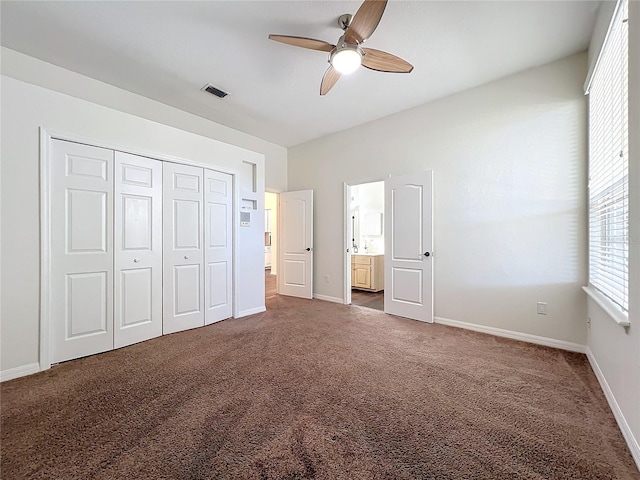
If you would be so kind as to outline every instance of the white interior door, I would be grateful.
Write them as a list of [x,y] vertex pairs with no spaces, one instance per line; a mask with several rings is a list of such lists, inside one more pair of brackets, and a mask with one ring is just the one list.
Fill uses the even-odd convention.
[[113,349],[113,151],[105,149],[58,140],[52,140],[51,145],[51,311],[50,335],[51,361],[55,363]]
[[232,188],[232,175],[210,170],[204,170],[205,188],[205,256],[206,260],[205,299],[206,310],[205,315],[205,324],[210,324],[228,318],[232,316],[232,207],[233,203]]
[[313,259],[313,191],[308,189],[303,191],[280,193],[280,265],[278,278],[279,294],[312,299]]
[[418,173],[395,177],[385,180],[385,210],[386,214],[385,227],[385,281],[384,312],[426,322],[433,322],[433,308],[432,205],[433,171],[426,171]]
[[167,334],[204,325],[204,278],[203,217],[203,169],[199,168],[163,162],[163,262],[163,333]]
[[116,151],[115,156],[115,263],[114,347],[118,348],[162,335],[162,162]]

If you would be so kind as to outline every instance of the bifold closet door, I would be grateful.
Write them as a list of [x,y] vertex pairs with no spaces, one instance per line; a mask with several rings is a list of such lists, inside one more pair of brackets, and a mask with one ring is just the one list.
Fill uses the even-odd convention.
[[58,140],[52,140],[50,155],[51,182],[50,187],[51,251],[51,266],[50,291],[51,305],[50,334],[51,362],[55,363],[113,349],[113,224],[114,152],[110,150]]
[[119,152],[115,152],[115,270],[114,347],[118,348],[162,335],[162,162],[143,157]]
[[206,288],[205,303],[206,307],[205,324],[210,324],[227,318],[232,317],[232,175],[205,169],[205,241],[206,275],[205,282]]
[[203,236],[203,169],[199,168],[163,162],[163,240],[164,245],[163,266],[163,333],[167,334],[204,325],[204,259]]

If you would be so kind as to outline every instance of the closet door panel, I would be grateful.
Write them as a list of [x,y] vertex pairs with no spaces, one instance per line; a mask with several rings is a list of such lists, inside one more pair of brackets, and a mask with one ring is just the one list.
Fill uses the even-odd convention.
[[[120,303],[121,321],[119,326],[121,330],[150,323],[154,320],[154,286],[162,286],[156,281],[154,282],[153,276],[154,272],[152,268],[142,268],[138,269],[129,269],[120,271]],[[154,335],[147,337],[150,338],[162,334],[154,331]],[[161,327],[161,319],[156,318]]]
[[203,169],[166,162],[163,165],[164,245],[164,259],[163,334],[171,333],[204,325],[204,285],[203,210]]
[[232,188],[232,175],[205,169],[205,197],[206,201],[205,228],[206,268],[206,324],[210,324],[232,316],[232,250],[233,246],[232,235],[232,207],[233,203]]
[[56,363],[113,349],[113,162],[114,153],[110,150],[59,140],[52,140],[50,153],[51,177],[51,308],[50,331],[51,362]]
[[115,189],[115,247],[116,251],[115,264],[115,327],[114,340],[116,349],[121,347],[162,335],[162,162],[134,155],[116,152],[115,157],[116,178]]

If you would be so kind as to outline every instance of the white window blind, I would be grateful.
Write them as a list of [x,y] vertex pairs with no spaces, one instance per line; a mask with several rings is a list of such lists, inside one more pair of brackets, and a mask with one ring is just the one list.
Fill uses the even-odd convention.
[[589,91],[589,283],[611,300],[624,312],[628,311],[628,219],[629,213],[628,180],[628,45],[627,0],[620,0],[592,78]]

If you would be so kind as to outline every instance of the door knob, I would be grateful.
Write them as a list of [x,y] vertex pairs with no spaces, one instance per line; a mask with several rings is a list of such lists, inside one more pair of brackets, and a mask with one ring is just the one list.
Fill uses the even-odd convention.
[[185,260],[188,260],[189,258],[188,254],[187,256],[186,254],[184,257]]
[[135,258],[133,259],[134,263],[138,263],[140,260],[139,258]]
[[306,251],[311,251],[311,248],[307,247],[309,248],[306,248]]
[[425,251],[424,256],[429,257],[431,255],[430,252],[426,252]]

